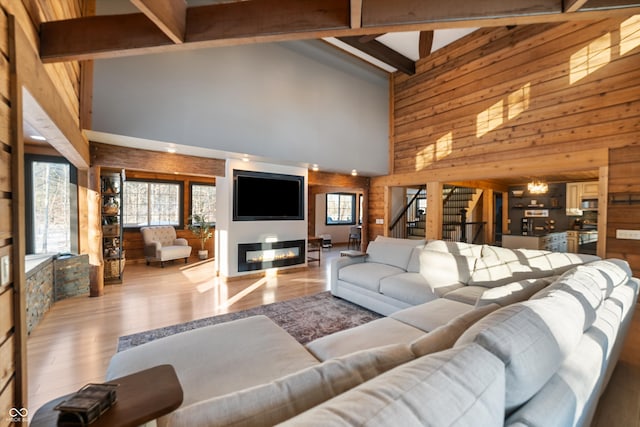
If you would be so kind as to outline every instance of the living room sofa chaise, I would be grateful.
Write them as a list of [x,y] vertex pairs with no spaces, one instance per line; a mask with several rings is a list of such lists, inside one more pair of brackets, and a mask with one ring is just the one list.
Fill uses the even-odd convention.
[[[177,334],[114,354],[107,372],[108,380],[159,364],[172,363],[185,390],[182,407],[156,421],[160,426],[271,425],[316,426],[341,425],[428,425],[588,426],[598,400],[616,364],[636,304],[639,281],[632,277],[628,264],[620,260],[596,260],[570,267],[559,276],[524,278],[516,274],[492,288],[487,287],[469,304],[470,294],[460,300],[438,297],[392,312],[390,316],[301,345],[268,318],[257,316]],[[502,248],[480,247],[488,258],[482,262],[494,266],[500,264],[488,252]],[[442,242],[432,246],[459,250],[458,246]],[[544,273],[560,273],[556,260]],[[476,284],[464,284],[443,294]],[[508,252],[501,252],[501,260],[509,259]],[[540,260],[522,265],[535,265]]]

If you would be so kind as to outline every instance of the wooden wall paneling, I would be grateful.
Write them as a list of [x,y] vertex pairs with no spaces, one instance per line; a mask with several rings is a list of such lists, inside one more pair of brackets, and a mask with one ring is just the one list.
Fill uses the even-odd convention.
[[0,144],[0,198],[3,192],[7,193],[11,191],[12,186],[11,173],[11,154],[4,150],[3,144]]
[[[16,388],[15,385],[15,380],[12,379],[2,392],[1,391],[0,398],[0,411],[4,414],[8,414],[11,408],[15,407],[16,396],[15,393]],[[11,426],[15,426],[16,423],[14,423],[7,418],[9,417],[4,417],[0,420],[2,426],[8,427]]]
[[598,223],[603,225],[598,228],[597,255],[602,258],[606,258],[607,248],[607,228],[606,224],[608,224],[608,206],[609,166],[604,166],[599,168],[598,189],[598,211],[597,215]]
[[102,208],[100,175],[102,169],[98,166],[93,166],[89,168],[87,179],[88,180],[87,195],[88,233],[87,239],[90,269],[90,297],[98,297],[104,295],[104,267],[102,241],[102,231],[101,216]]
[[91,164],[111,168],[144,171],[148,172],[159,171],[169,171],[184,175],[207,176],[225,176],[225,160],[182,155],[173,153],[167,153],[123,147],[99,143],[91,142],[90,146],[91,154]]

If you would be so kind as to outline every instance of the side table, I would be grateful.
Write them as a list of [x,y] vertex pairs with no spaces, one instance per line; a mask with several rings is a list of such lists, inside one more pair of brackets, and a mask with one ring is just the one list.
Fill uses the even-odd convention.
[[[155,367],[109,381],[106,383],[119,385],[116,390],[117,399],[115,404],[89,426],[93,427],[135,427],[169,413],[176,409],[183,403],[183,391],[173,366],[169,365],[160,365]],[[70,397],[73,393],[50,401],[37,410],[30,422],[30,427],[56,427],[59,413],[52,408]]]

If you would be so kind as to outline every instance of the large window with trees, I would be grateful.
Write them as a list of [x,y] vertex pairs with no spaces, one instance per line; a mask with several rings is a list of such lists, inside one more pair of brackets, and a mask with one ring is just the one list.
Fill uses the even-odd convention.
[[26,200],[26,251],[30,254],[78,252],[77,182],[77,170],[63,158],[56,157],[27,155],[25,159],[25,179],[27,195]]
[[191,218],[195,215],[202,216],[205,218],[208,223],[216,223],[216,189],[215,185],[207,184],[191,183]]
[[356,195],[351,193],[328,193],[326,196],[326,225],[350,225],[355,224],[356,212]]
[[164,225],[183,226],[182,213],[183,206],[182,199],[183,187],[182,183],[172,182],[127,180],[124,184],[123,199],[123,227],[132,228],[153,225]]

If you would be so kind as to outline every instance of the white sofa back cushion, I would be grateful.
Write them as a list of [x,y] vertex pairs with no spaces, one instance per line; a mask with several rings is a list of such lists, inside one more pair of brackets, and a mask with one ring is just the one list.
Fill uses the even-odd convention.
[[469,244],[470,243],[439,240],[430,240],[424,245],[424,249],[441,252],[451,253],[451,254],[476,257],[482,256],[483,245]]
[[446,287],[450,285],[455,285],[461,283],[465,284],[468,283],[474,268],[477,258],[472,256],[467,256],[424,249],[420,255],[420,273],[432,288]]
[[389,371],[300,415],[285,422],[280,426],[326,426],[330,425],[375,426],[392,426],[401,425],[405,427],[432,425],[437,426],[477,426],[490,427],[503,425],[505,387],[504,366],[497,358],[477,345],[472,344],[465,347],[446,351],[419,358]]
[[[354,353],[343,357],[329,360],[317,365],[283,377],[268,383],[206,400],[181,408],[158,420],[158,427],[181,426],[254,426],[258,425],[269,426],[284,421],[397,366],[414,359],[413,354],[407,345],[396,344]],[[213,377],[203,381],[216,381]]]
[[369,243],[367,250],[367,257],[366,262],[371,262],[390,265],[400,268],[406,271],[413,251],[414,247],[406,244],[402,244],[394,242],[382,241],[374,241]]
[[566,298],[545,298],[537,300],[521,302],[501,309],[490,314],[470,327],[456,342],[455,347],[466,345],[472,342],[476,342],[502,360],[505,365],[506,385],[506,408],[508,412],[512,411],[536,394],[545,383],[552,377],[568,355],[576,346],[582,336],[585,317],[581,305],[574,300]]

